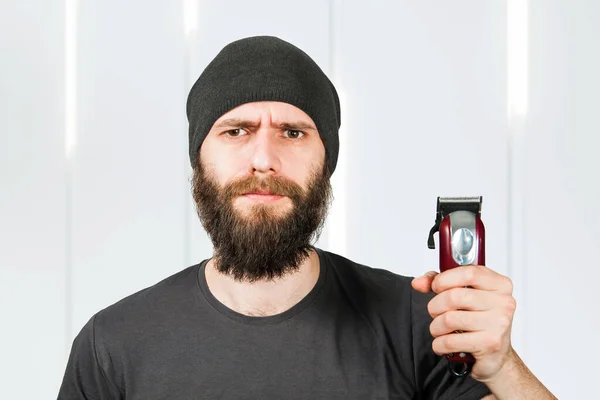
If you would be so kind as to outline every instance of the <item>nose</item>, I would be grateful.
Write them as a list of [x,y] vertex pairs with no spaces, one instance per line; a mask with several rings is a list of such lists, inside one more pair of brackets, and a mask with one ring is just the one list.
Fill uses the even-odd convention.
[[281,166],[280,154],[276,141],[277,139],[275,134],[269,129],[261,128],[255,132],[254,139],[252,144],[250,164],[251,173],[259,175],[272,175],[278,173]]

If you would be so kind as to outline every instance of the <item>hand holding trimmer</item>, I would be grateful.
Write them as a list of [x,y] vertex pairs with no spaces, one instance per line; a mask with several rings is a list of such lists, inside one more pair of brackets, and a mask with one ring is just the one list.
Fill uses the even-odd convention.
[[[467,265],[485,265],[485,230],[481,218],[482,196],[477,197],[437,197],[437,210],[435,224],[429,234],[428,245],[429,249],[435,249],[434,234],[439,231],[439,249],[440,273],[449,269]],[[456,376],[464,376],[470,372],[475,361],[474,357],[470,353],[450,353],[445,356],[449,363],[449,368]]]

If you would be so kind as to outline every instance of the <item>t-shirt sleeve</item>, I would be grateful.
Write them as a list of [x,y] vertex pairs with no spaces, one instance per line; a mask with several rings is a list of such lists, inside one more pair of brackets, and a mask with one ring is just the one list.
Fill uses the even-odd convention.
[[61,386],[59,390],[58,400],[116,400],[121,398],[114,385],[110,381],[98,361],[95,342],[95,316],[93,316],[74,339]]
[[491,393],[485,384],[477,381],[470,376],[457,377],[448,370],[446,357],[436,355],[433,351],[432,346],[433,338],[429,329],[432,318],[429,314],[427,308],[428,301],[436,294],[423,294],[411,288],[411,318],[414,365],[415,382],[419,399],[436,400],[450,399],[457,400],[478,400]]

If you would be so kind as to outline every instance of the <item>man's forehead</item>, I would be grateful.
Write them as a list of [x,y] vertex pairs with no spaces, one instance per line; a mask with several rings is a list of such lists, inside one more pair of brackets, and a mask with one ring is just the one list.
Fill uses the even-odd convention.
[[284,102],[268,101],[246,103],[227,112],[215,121],[214,127],[221,125],[238,122],[241,120],[249,122],[254,122],[259,125],[265,118],[274,124],[290,123],[291,122],[300,123],[301,121],[304,125],[317,129],[311,117],[298,107]]

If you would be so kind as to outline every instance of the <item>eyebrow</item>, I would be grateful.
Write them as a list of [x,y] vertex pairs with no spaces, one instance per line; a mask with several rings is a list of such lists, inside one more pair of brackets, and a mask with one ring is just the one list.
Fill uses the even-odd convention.
[[[261,124],[255,121],[247,120],[236,118],[229,118],[221,121],[214,126],[215,128],[232,127],[251,127],[256,128]],[[312,124],[302,121],[298,121],[294,122],[285,122],[276,124],[272,124],[280,129],[301,130],[316,130],[316,127]]]
[[260,125],[257,122],[248,120],[245,120],[237,118],[229,118],[221,121],[214,126],[215,128],[230,127],[256,127]]

